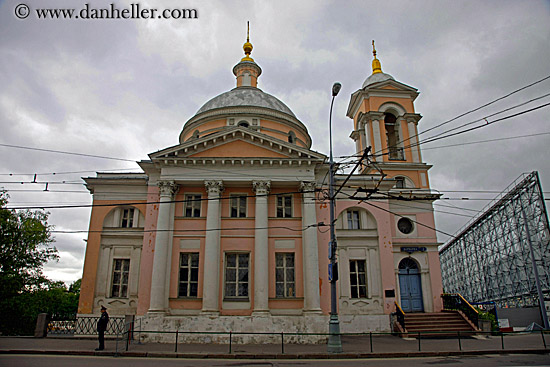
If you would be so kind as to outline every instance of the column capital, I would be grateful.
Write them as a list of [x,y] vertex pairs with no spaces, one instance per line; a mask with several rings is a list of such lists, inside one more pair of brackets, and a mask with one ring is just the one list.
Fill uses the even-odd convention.
[[260,180],[256,181],[252,182],[254,192],[258,195],[266,195],[268,194],[270,190],[271,182],[267,180]]
[[212,194],[212,196],[219,196],[223,190],[223,181],[219,180],[208,180],[204,182],[209,198]]
[[173,196],[177,191],[179,187],[180,186],[175,183],[175,181],[159,181],[157,185],[158,185],[160,191],[160,195],[162,196],[166,196],[173,197]]
[[305,193],[311,192],[309,193],[314,193],[316,188],[316,182],[314,181],[302,181],[300,184],[300,191],[301,191]]

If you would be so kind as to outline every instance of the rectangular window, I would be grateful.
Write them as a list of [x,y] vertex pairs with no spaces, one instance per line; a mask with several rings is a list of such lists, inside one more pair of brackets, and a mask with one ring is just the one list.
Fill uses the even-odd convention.
[[187,217],[200,217],[201,201],[201,195],[187,194],[189,195],[185,195],[184,208],[184,216]]
[[351,298],[367,298],[366,273],[366,260],[350,260],[350,278]]
[[198,282],[199,260],[199,253],[181,253],[180,257],[179,280],[179,290],[178,297],[197,297],[198,293]]
[[249,253],[226,253],[225,274],[225,298],[235,298],[248,299],[249,294],[249,290],[248,286],[249,282]]
[[128,284],[130,264],[130,259],[114,259],[113,270],[112,286],[111,297],[116,298],[127,298],[128,290]]
[[121,227],[124,228],[131,228],[133,227],[134,209],[132,208],[126,208],[122,210]]
[[230,217],[236,218],[241,217],[246,217],[246,199],[247,199],[245,195],[230,195]]
[[276,297],[281,298],[295,297],[295,276],[294,253],[276,253]]
[[349,211],[347,211],[348,229],[360,229],[359,211],[353,210]]
[[292,217],[292,195],[279,195],[281,196],[277,196],[277,211],[276,216],[280,218],[285,217]]
[[395,188],[406,188],[405,181],[406,180],[402,177],[396,177],[395,180],[396,181]]

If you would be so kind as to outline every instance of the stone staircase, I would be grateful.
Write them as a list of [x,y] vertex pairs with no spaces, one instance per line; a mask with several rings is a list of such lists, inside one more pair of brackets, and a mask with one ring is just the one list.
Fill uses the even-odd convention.
[[479,329],[464,317],[460,311],[442,311],[444,312],[432,313],[405,313],[405,331],[409,336],[414,337],[416,333],[427,333],[421,336],[423,337],[446,337],[451,336],[456,337],[458,332],[462,335],[466,336],[475,334]]

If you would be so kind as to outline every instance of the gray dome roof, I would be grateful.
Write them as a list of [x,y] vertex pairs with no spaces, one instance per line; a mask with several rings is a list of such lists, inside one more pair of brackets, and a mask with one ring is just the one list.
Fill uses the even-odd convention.
[[260,90],[260,89],[252,87],[240,87],[218,95],[207,102],[197,111],[196,116],[207,111],[226,107],[245,106],[262,107],[282,112],[291,116],[296,117],[292,111],[281,101],[275,97]]
[[369,85],[380,82],[388,80],[395,80],[391,75],[384,73],[374,73],[367,78],[363,84],[362,87],[363,88],[367,87]]

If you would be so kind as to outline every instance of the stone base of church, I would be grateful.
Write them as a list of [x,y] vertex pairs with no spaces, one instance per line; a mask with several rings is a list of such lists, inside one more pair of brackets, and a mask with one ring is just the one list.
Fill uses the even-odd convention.
[[[223,344],[228,344],[231,330],[231,342],[238,344],[280,344],[283,332],[284,343],[299,344],[305,344],[326,343],[330,316],[319,314],[287,315],[237,316],[200,315],[179,316],[156,314],[148,314],[138,318],[135,327],[135,338],[140,337],[142,342],[174,343],[176,337],[175,333],[178,329],[178,342],[206,344],[210,343]],[[340,327],[342,333],[390,332],[390,320],[389,315],[340,315]]]

